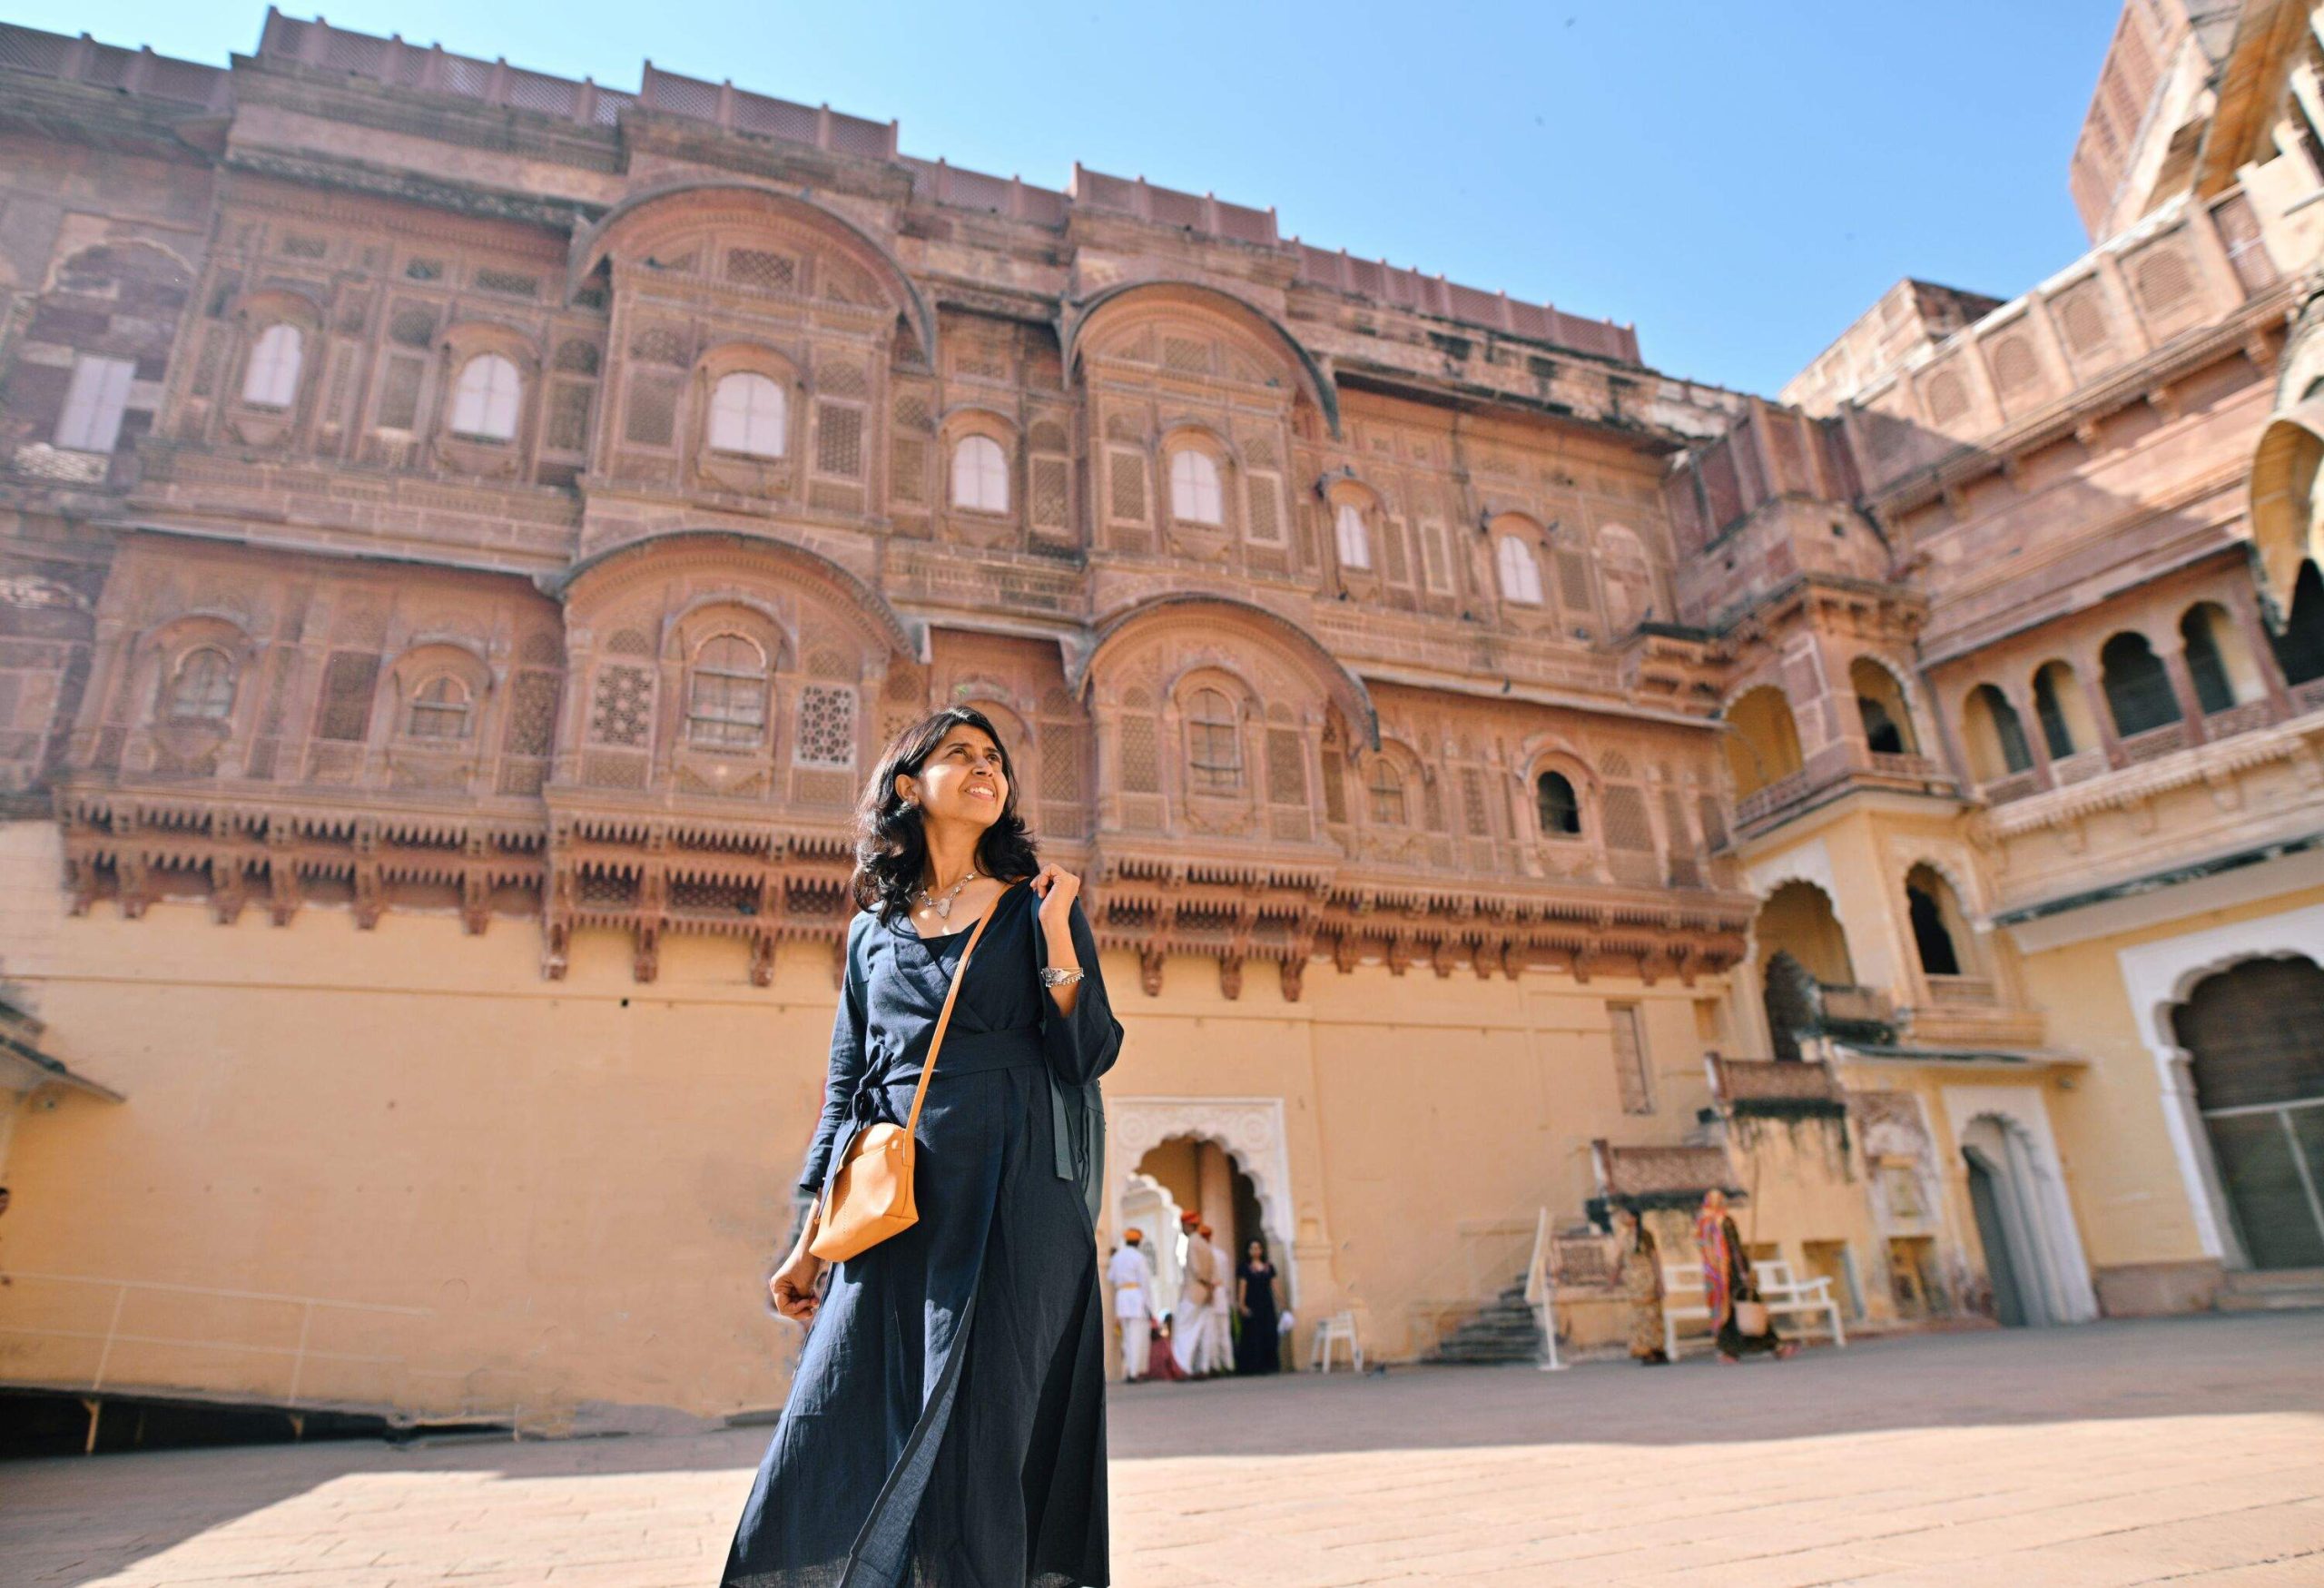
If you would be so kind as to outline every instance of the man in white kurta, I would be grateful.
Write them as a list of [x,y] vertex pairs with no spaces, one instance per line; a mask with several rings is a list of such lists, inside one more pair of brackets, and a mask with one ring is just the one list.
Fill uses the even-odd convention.
[[1142,1233],[1134,1228],[1126,1233],[1124,1243],[1108,1260],[1107,1277],[1114,1287],[1114,1309],[1122,1341],[1125,1381],[1135,1381],[1144,1376],[1148,1364],[1154,1314],[1151,1269],[1144,1253]]
[[1230,1313],[1236,1294],[1236,1262],[1225,1246],[1216,1241],[1209,1226],[1200,1227],[1200,1237],[1209,1247],[1217,1280],[1209,1307],[1207,1342],[1210,1352],[1209,1371],[1213,1373],[1231,1373],[1234,1368],[1233,1337]]
[[1177,1300],[1172,1313],[1172,1347],[1179,1367],[1191,1376],[1208,1372],[1209,1302],[1219,1279],[1212,1249],[1200,1235],[1196,1214],[1182,1214],[1185,1247]]

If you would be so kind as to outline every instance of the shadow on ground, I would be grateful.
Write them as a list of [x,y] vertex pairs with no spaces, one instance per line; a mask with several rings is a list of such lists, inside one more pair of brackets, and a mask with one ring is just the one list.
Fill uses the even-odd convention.
[[[1109,1405],[1114,1461],[1551,1445],[1702,1445],[1925,1428],[2289,1413],[2324,1415],[2324,1311],[2102,1323],[2074,1328],[1925,1336],[1861,1341],[1846,1351],[1812,1347],[1793,1359],[1725,1366],[1699,1356],[1663,1369],[1593,1363],[1551,1375],[1526,1366],[1393,1368],[1384,1376],[1294,1375],[1264,1380],[1117,1386]],[[94,1583],[153,1553],[351,1474],[492,1474],[531,1482],[608,1474],[731,1472],[737,1511],[770,1430],[757,1426],[696,1435],[537,1443],[424,1441],[403,1448],[360,1442],[28,1460],[0,1466],[0,1577],[52,1588]]]

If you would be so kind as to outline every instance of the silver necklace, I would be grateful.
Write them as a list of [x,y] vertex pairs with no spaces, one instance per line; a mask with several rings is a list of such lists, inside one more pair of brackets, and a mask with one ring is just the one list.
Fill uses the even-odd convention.
[[932,908],[940,920],[949,920],[953,902],[970,881],[982,874],[972,865],[966,874],[952,885],[940,899],[934,897],[929,888],[921,889],[920,895],[923,907]]

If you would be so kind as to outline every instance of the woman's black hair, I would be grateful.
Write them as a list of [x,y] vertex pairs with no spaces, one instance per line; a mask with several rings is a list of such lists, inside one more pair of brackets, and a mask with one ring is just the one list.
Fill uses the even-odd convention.
[[857,908],[876,912],[884,923],[908,912],[923,882],[928,855],[922,813],[917,804],[907,806],[894,787],[898,774],[915,776],[948,733],[960,726],[974,727],[989,736],[996,748],[1008,790],[1001,814],[986,830],[977,848],[977,866],[986,874],[1005,880],[1034,875],[1039,868],[1036,844],[1019,809],[1019,780],[1007,747],[990,719],[972,706],[954,705],[935,710],[895,735],[881,753],[862,793],[856,813],[855,868],[849,886]]

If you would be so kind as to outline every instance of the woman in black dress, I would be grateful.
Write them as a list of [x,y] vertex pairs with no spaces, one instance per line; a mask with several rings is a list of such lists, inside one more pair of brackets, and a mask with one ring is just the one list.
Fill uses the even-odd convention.
[[1256,1238],[1247,1243],[1246,1256],[1236,1273],[1237,1306],[1241,1329],[1235,1346],[1236,1370],[1238,1375],[1275,1374],[1279,1368],[1278,1308],[1275,1287],[1276,1270],[1267,1259],[1264,1242]]
[[902,1583],[1002,1588],[1102,1588],[1109,1580],[1103,1403],[1104,1307],[1094,1227],[1103,1137],[1096,1082],[1121,1048],[1075,875],[1039,861],[1019,814],[1008,755],[983,714],[957,706],[932,714],[889,745],[859,808],[855,902],[822,1115],[798,1184],[817,1194],[859,1129],[875,1120],[903,1122],[946,990],[978,920],[992,915],[966,972],[917,1128],[917,1224],[829,1268],[810,1252],[814,1215],[769,1282],[781,1315],[810,1327],[791,1395],[743,1509],[721,1588],[891,1588]]

